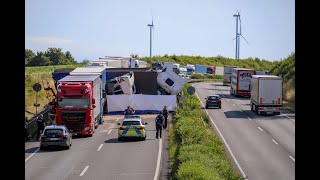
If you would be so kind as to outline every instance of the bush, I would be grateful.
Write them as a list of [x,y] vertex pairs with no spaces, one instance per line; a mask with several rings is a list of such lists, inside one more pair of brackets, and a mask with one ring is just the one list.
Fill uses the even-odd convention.
[[223,79],[223,75],[216,75],[208,74],[207,73],[206,78],[211,79]]
[[212,171],[208,168],[210,167],[206,167],[203,163],[196,160],[190,160],[192,161],[187,161],[183,163],[179,166],[179,170],[177,174],[177,179],[186,180],[194,180],[192,179],[201,180],[219,180],[221,179],[217,173],[218,172]]
[[201,74],[192,74],[191,77],[191,79],[205,79],[205,76]]

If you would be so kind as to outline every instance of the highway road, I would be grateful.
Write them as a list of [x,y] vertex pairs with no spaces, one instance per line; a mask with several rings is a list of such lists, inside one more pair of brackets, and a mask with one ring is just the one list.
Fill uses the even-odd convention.
[[74,138],[70,150],[51,149],[43,151],[39,150],[39,142],[27,142],[25,146],[25,180],[79,180],[83,179],[102,180],[120,180],[124,179],[139,180],[151,180],[156,178],[165,179],[167,174],[161,171],[162,163],[168,163],[162,157],[164,146],[163,147],[165,137],[156,140],[155,135],[154,115],[143,115],[143,118],[148,122],[147,137],[146,141],[132,140],[124,141],[119,142],[117,138],[117,122],[121,122],[121,116],[109,116],[103,125],[99,126],[93,137],[83,138]]
[[197,83],[193,85],[196,89],[196,94],[203,104],[205,104],[205,97],[210,94],[218,94],[222,96],[222,109],[216,109],[212,108],[206,110],[214,124],[216,132],[224,142],[228,153],[241,174],[251,180],[290,180],[295,179],[295,114],[289,111],[283,110],[280,115],[274,116],[267,116],[257,115],[250,110],[250,99],[231,96],[229,90],[230,88],[219,83]]

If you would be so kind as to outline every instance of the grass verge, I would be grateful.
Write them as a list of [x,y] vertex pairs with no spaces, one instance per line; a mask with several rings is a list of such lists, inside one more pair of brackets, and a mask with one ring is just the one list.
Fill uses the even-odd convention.
[[[209,123],[209,117],[201,108],[199,100],[194,95],[190,96],[186,92],[187,87],[191,85],[187,84],[182,93],[188,98],[187,103],[177,109],[176,113],[172,119],[172,123],[169,127],[170,146],[169,148],[171,173],[170,174],[170,179],[175,180],[179,179],[217,180],[236,180],[243,179],[242,176],[235,172],[231,163],[220,140],[215,134]],[[191,99],[191,106],[190,103],[190,97]]]

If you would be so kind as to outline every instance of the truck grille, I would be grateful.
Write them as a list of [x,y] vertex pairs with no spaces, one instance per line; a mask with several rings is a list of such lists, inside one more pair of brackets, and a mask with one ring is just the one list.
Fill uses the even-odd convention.
[[84,111],[62,111],[61,114],[62,124],[66,126],[69,130],[73,130],[74,132],[78,132],[82,130],[83,130],[85,122],[86,112]]

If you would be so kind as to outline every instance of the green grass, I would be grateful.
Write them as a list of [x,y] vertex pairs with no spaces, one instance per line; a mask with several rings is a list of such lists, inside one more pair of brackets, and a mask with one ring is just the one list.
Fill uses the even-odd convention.
[[283,100],[283,105],[284,109],[287,109],[292,111],[295,112],[295,103],[284,101]]
[[37,108],[37,112],[40,112],[45,109],[45,105],[49,103],[53,97],[51,93],[47,93],[44,89],[44,87],[47,87],[47,82],[49,83],[50,87],[54,89],[54,83],[52,78],[51,73],[53,69],[72,68],[80,67],[84,65],[78,64],[76,65],[65,65],[49,66],[29,67],[25,67],[25,115],[29,120],[33,117],[36,112],[36,107],[35,109],[34,104],[36,100],[36,93],[32,88],[35,83],[40,83],[42,87],[41,91],[38,92],[38,102],[41,106]]
[[[218,137],[215,134],[209,122],[209,117],[201,108],[201,104],[195,95],[188,95],[186,92],[187,87],[191,84],[187,84],[182,92],[187,98],[187,103],[182,106],[184,107],[179,107],[175,115],[172,120],[172,124],[169,128],[170,136],[170,145],[169,149],[171,173],[170,178],[174,180],[181,179],[218,180],[235,180],[242,179],[242,177],[234,171],[232,164],[228,158],[222,143]],[[190,97],[191,99],[191,106],[190,103]]]
[[25,73],[26,75],[33,74],[49,74],[51,73],[53,69],[72,68],[75,68],[85,66],[81,64],[76,64],[74,65],[61,65],[49,66],[45,66],[29,67],[25,67]]

